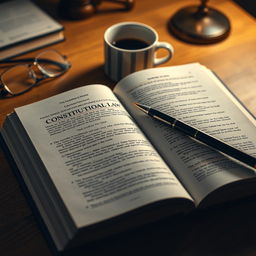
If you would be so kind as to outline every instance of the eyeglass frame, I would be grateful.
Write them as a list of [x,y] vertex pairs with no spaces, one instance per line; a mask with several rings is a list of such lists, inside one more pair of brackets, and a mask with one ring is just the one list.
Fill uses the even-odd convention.
[[[17,96],[27,92],[37,85],[42,81],[49,78],[54,78],[58,77],[62,75],[70,69],[72,65],[68,60],[67,62],[67,56],[64,55],[60,53],[56,50],[46,50],[41,52],[34,58],[26,58],[14,60],[6,60],[0,61],[0,64],[5,64],[23,62],[33,62],[30,64],[18,64],[11,67],[7,69],[0,74],[0,97],[4,97],[9,94],[12,96]],[[21,92],[17,93],[13,93],[8,87],[2,80],[2,77],[4,74],[17,66],[27,66],[30,72],[30,69],[32,72],[33,78],[35,81],[33,85]],[[52,51],[60,55],[67,63],[64,64],[60,63],[56,63],[58,66],[65,65],[65,69],[63,71],[56,75],[52,74],[52,75],[41,67],[41,66],[38,62],[38,57],[42,54],[46,52],[50,52]],[[41,73],[43,77],[37,77],[36,74],[33,69],[31,69],[35,65]],[[52,63],[54,63],[54,61],[48,60]],[[47,58],[42,60],[47,61]]]

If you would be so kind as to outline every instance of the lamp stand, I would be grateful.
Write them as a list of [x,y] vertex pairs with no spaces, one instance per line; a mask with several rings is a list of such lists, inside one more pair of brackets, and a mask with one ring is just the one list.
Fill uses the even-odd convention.
[[206,5],[207,0],[202,0],[201,5],[197,6],[191,6],[180,9],[168,22],[168,27],[171,33],[178,37],[180,39],[191,43],[202,44],[206,44],[215,43],[220,41],[224,39],[229,35],[230,29],[230,23],[227,17],[222,13],[216,9],[210,8]]

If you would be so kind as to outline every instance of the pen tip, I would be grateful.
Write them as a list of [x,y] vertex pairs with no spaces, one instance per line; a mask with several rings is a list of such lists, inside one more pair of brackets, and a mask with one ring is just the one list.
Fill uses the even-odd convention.
[[150,108],[142,104],[135,102],[134,101],[134,105],[141,110],[146,113],[148,113],[148,112]]

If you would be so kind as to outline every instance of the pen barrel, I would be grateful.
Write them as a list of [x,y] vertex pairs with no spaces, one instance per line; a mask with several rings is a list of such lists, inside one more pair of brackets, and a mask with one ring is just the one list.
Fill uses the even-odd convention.
[[176,120],[174,125],[174,129],[175,128],[180,131],[192,137],[196,138],[196,136],[199,131],[193,127],[190,126],[180,121]]
[[148,116],[149,114],[150,116],[159,120],[168,124],[169,125],[174,126],[174,124],[176,121],[176,119],[161,112],[157,110],[150,108],[148,112]]
[[255,168],[256,166],[256,158],[241,151],[215,138],[204,133],[199,131],[196,136],[196,139],[212,147],[213,148],[218,150],[225,154],[234,158]]
[[191,137],[192,137],[208,146],[223,153],[228,156],[229,156],[254,168],[256,168],[256,158],[241,151],[213,137],[202,132],[197,129],[182,122],[172,117],[165,114],[154,109],[150,109],[148,112],[149,115],[157,119],[166,123],[176,129]]
[[198,140],[198,141],[202,142],[208,146],[212,147],[212,148],[221,152],[231,157],[249,165],[249,166],[256,167],[256,158],[245,153],[233,147],[228,144],[223,142],[192,127],[180,121],[176,121],[174,129],[175,128]]

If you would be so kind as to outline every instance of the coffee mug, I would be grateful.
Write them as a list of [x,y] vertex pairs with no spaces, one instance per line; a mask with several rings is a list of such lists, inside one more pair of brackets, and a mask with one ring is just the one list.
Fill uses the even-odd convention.
[[[105,31],[104,38],[104,47],[105,61],[104,68],[105,72],[113,81],[117,81],[129,74],[142,69],[151,68],[155,66],[166,62],[172,58],[174,51],[172,45],[166,42],[159,42],[157,33],[151,26],[136,22],[121,22],[110,27]],[[156,57],[156,51],[161,48],[166,49],[167,54],[163,57],[159,58]]]

